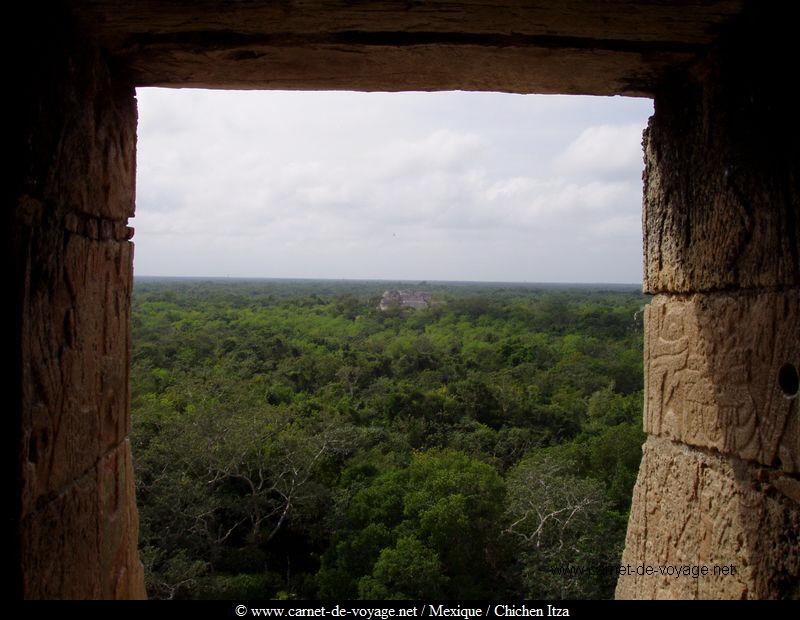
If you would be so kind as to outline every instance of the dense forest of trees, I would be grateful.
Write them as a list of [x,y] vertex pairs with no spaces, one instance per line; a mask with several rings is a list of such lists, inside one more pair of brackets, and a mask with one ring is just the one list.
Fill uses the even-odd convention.
[[[387,283],[343,282],[137,280],[134,292],[132,374],[133,437],[142,548],[150,596],[168,598],[467,598],[484,597],[611,598],[616,576],[610,568],[620,559],[633,484],[641,455],[642,361],[641,308],[647,300],[633,288],[581,288],[422,283],[414,287],[434,293],[431,309],[379,311],[376,304]],[[565,575],[566,566],[589,569]]]

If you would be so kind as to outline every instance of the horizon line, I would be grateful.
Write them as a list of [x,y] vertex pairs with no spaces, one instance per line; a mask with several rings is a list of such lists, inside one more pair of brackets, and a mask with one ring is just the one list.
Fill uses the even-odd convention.
[[368,278],[346,277],[311,277],[271,276],[234,276],[230,275],[220,276],[205,275],[201,276],[191,275],[162,275],[134,274],[134,278],[153,279],[216,280],[309,281],[358,282],[395,282],[438,283],[491,284],[512,284],[543,285],[552,284],[589,285],[642,286],[642,282],[584,281],[544,281],[522,280],[450,280],[419,278]]

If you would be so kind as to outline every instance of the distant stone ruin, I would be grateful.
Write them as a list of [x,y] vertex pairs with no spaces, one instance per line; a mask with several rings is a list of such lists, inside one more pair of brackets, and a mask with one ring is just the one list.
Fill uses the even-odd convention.
[[418,309],[430,307],[432,298],[431,294],[427,292],[407,290],[387,290],[384,293],[379,304],[380,311],[386,311],[392,308],[409,308]]

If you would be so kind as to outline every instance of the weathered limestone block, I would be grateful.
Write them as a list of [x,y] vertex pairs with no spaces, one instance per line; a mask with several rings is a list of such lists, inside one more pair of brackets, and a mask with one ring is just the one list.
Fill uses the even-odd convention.
[[[86,77],[70,63],[68,88],[58,95],[69,99],[68,110],[76,116],[63,119],[50,178],[44,193],[45,200],[84,213],[114,220],[124,220],[134,214],[136,115],[134,92],[130,86],[117,86],[104,71]],[[85,101],[94,101],[94,105],[85,105]]]
[[113,78],[101,50],[87,43],[88,35],[72,28],[68,17],[61,14],[56,7],[41,7],[29,44],[33,47],[20,90],[24,98],[24,116],[14,130],[22,150],[14,155],[19,158],[21,169],[14,180],[19,185],[15,189],[19,195],[28,195],[47,204],[47,208],[80,213],[122,222],[134,214],[135,154],[137,116],[134,87],[126,81]]
[[138,559],[138,522],[134,505],[129,501],[133,496],[133,477],[129,443],[125,441],[101,459],[99,463],[57,495],[26,516],[21,523],[22,561],[26,569],[23,579],[23,597],[28,598],[144,598],[142,569]]
[[[630,575],[624,574],[618,580],[616,598],[722,598],[726,599],[793,598],[800,596],[800,503],[782,492],[781,487],[792,487],[798,480],[790,475],[746,463],[738,459],[713,455],[663,439],[651,438],[645,443],[643,459],[635,489],[622,565],[630,565]],[[663,575],[660,568],[669,565],[707,565],[710,574],[701,577]],[[714,574],[714,566],[736,567],[734,574]],[[653,575],[639,574],[648,566],[654,567]]]
[[800,286],[800,151],[797,147],[800,122],[791,102],[775,86],[781,79],[775,59],[783,55],[775,46],[788,43],[775,32],[767,32],[761,36],[747,34],[746,42],[717,51],[692,74],[664,85],[656,96],[654,114],[645,133],[644,242],[645,255],[644,287],[647,292],[696,292],[735,288]]
[[45,503],[37,510],[26,515],[20,523],[21,551],[20,559],[23,569],[22,596],[27,599],[55,598],[72,599],[100,598],[101,593],[100,582],[92,573],[92,567],[99,566],[99,540],[97,536],[98,511],[97,492],[98,485],[96,469],[92,468],[86,475],[73,482],[57,496]]
[[143,568],[138,557],[138,536],[139,528],[138,515],[134,501],[134,476],[129,439],[126,439],[119,447],[103,457],[98,466],[99,523],[100,527],[99,537],[101,586],[101,594],[103,599],[118,599],[145,598]]
[[785,363],[800,369],[800,288],[783,292],[764,292],[756,294],[700,294],[682,298],[657,296],[647,308],[645,315],[645,429],[648,434],[667,437],[692,445],[706,447],[794,472],[800,471],[800,438],[797,421],[799,396],[785,395],[779,381],[779,374]]
[[[37,275],[29,280],[25,298],[27,310],[22,320],[21,341],[24,362],[22,372],[23,514],[33,509],[40,497],[58,492],[73,480],[85,474],[101,456],[124,440],[129,431],[128,403],[129,317],[132,280],[132,243],[125,241],[94,241],[60,230],[30,230],[30,272]],[[53,254],[52,247],[61,248],[62,254]]]

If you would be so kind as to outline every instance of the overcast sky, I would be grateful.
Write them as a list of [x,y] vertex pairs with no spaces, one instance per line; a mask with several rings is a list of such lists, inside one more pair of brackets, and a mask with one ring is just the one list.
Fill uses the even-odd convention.
[[641,225],[642,161],[641,134],[653,105],[646,99],[520,95],[456,92],[435,93],[267,92],[138,89],[139,115],[135,263],[136,275],[228,276],[556,282],[641,282],[642,260]]

